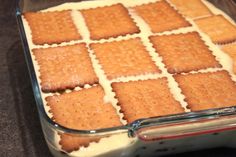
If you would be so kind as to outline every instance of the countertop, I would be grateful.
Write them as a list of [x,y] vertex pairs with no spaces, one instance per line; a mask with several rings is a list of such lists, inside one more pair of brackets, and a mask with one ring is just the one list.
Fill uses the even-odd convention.
[[[20,39],[14,14],[14,0],[1,0],[0,11],[0,84],[0,154],[1,157],[52,157],[48,149],[43,136],[35,103],[27,68]],[[216,149],[206,150],[175,155],[173,156],[182,157],[200,157],[198,156],[205,157],[231,157],[236,156],[236,149],[224,148],[218,148]]]

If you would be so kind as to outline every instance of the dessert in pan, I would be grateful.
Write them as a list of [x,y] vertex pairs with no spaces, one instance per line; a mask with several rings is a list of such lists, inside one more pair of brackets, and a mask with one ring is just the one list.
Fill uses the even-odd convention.
[[[174,0],[150,0],[146,1],[104,0],[106,1],[81,2],[63,5],[36,12],[27,12],[23,14],[24,25],[35,69],[41,89],[41,94],[44,99],[45,107],[49,117],[59,124],[68,128],[82,130],[91,130],[114,127],[128,124],[139,119],[217,108],[227,107],[236,105],[236,69],[234,61],[236,61],[236,47],[234,41],[236,41],[236,27],[234,22],[226,15],[205,1],[197,0]],[[59,143],[64,151],[69,152],[78,150],[82,147],[89,147],[91,142],[100,142],[97,138],[86,139],[65,134],[59,134],[60,138]]]

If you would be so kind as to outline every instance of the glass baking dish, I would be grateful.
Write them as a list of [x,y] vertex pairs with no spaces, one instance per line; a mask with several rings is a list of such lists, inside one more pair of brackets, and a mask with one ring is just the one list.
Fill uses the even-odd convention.
[[[16,15],[26,59],[30,75],[37,107],[44,135],[49,148],[52,154],[59,157],[72,156],[76,157],[89,156],[130,156],[138,157],[145,156],[158,156],[195,150],[222,146],[231,147],[236,147],[236,107],[232,107],[217,109],[206,110],[197,112],[192,112],[174,115],[137,120],[130,124],[124,126],[112,128],[108,128],[97,130],[75,130],[64,127],[56,123],[48,117],[44,107],[39,85],[37,81],[36,73],[34,69],[29,47],[24,28],[21,15],[23,12],[30,11],[35,11],[55,6],[67,2],[78,2],[78,0],[49,0],[51,1],[43,0],[18,0],[16,6]],[[62,150],[58,140],[58,136],[61,132],[73,136],[89,138],[101,138],[100,142],[91,144],[88,148],[82,148],[78,151],[74,151],[69,153]],[[215,1],[217,6],[223,7],[222,9],[231,15],[235,15],[236,7],[233,1],[224,1],[225,5],[219,5],[219,1]]]

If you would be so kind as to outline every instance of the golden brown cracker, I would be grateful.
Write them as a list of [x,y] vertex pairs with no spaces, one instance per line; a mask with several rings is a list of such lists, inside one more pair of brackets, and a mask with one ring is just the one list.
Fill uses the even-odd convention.
[[225,18],[221,15],[216,15],[212,16],[199,19],[194,20],[194,21],[201,30],[209,36],[214,43],[218,44],[222,44],[231,42],[236,40],[236,26],[232,24]]
[[[61,95],[56,95],[47,97],[46,100],[55,121],[59,124],[68,128],[80,130],[92,130],[113,127],[122,125],[114,107],[109,103],[104,103],[104,98],[105,94],[101,86],[97,85],[88,89],[83,89],[79,91],[73,91],[70,93],[65,93]],[[69,152],[75,150],[79,149],[79,147],[84,146],[88,146],[89,142],[94,141],[98,141],[98,138],[94,138],[78,137],[66,134],[62,134],[60,143],[63,149]]]
[[221,47],[223,51],[227,53],[233,60],[233,70],[236,75],[236,43],[232,43],[232,44],[225,45],[221,45],[223,46]]
[[97,138],[92,136],[88,136],[82,135],[82,136],[78,134],[78,135],[66,133],[62,134],[59,134],[60,138],[59,144],[63,147],[61,148],[67,152],[70,152],[75,151],[80,149],[80,147],[88,147],[91,142],[99,142],[100,139],[97,136]]
[[67,88],[73,88],[77,86],[83,86],[86,84],[93,84],[98,82],[98,79],[93,69],[91,61],[86,47],[84,43],[75,45],[47,48],[33,49],[33,54],[34,54],[39,65],[39,69],[42,89],[44,92],[51,92],[59,90],[63,90]]
[[167,70],[171,73],[175,73],[188,72],[194,70],[198,70],[207,68],[212,67],[221,67],[221,65],[216,61],[214,55],[213,57],[212,53],[205,44],[197,32],[189,32],[191,33],[181,34],[176,34],[157,36],[151,36],[150,39],[157,53],[162,57],[163,61],[166,66]]
[[230,76],[227,71],[217,71],[219,72],[205,73],[199,73],[183,75],[179,74],[174,76],[176,80],[179,84],[179,86],[182,90],[182,92],[186,97],[185,101],[186,100],[189,105],[189,108],[193,111],[217,108],[227,107],[236,105],[236,86],[235,82],[232,81]]
[[180,12],[181,13],[187,17],[191,18],[195,18],[199,17],[208,16],[212,15],[211,11],[209,10],[201,0],[170,0],[171,3],[175,5],[175,6]]
[[86,23],[90,32],[91,39],[95,40],[102,39],[106,39],[111,37],[115,37],[128,34],[132,34],[137,33],[140,31],[131,18],[129,14],[127,9],[121,4],[114,4],[116,5],[101,7],[83,10],[81,10],[81,12],[84,17]]
[[71,11],[55,11],[53,12],[30,12],[24,13],[24,16],[27,21],[29,25],[31,30],[33,43],[37,45],[50,44],[54,44],[54,43],[58,44],[64,42],[68,42],[72,40],[77,40],[81,39],[81,37],[74,23],[73,22],[71,15]]
[[231,43],[233,44],[222,45],[221,48],[222,50],[228,54],[228,55],[236,60],[236,43]]
[[138,75],[148,73],[159,73],[160,71],[152,60],[151,57],[139,38],[134,38],[136,39],[131,39],[119,41],[117,41],[102,43],[91,44],[91,47],[95,53],[96,56],[105,72],[106,76],[107,74],[108,79],[111,79],[123,76]]
[[158,79],[139,81],[122,82],[116,83],[112,83],[112,87],[115,93],[121,107],[121,110],[124,114],[124,118],[130,123],[137,119],[153,117],[179,113],[184,112],[184,110],[181,106],[179,102],[175,100],[168,87],[166,78],[160,78],[162,79]]
[[143,18],[146,23],[150,26],[152,32],[156,33],[160,32],[173,30],[178,28],[190,26],[191,24],[184,19],[180,14],[165,1],[161,0],[163,1],[160,1],[153,3],[146,4],[134,7],[134,9],[137,13],[137,14]]

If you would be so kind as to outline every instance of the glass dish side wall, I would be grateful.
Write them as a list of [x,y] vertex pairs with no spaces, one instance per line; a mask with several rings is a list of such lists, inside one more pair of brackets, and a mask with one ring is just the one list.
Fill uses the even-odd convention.
[[76,152],[67,153],[62,150],[58,140],[58,133],[62,133],[62,132],[51,127],[50,124],[42,119],[42,126],[47,143],[50,150],[54,156],[65,157],[73,156],[76,157],[88,157],[86,156],[95,157],[103,156],[112,157],[133,157],[160,156],[170,154],[174,154],[188,151],[225,146],[228,147],[236,147],[236,133],[235,116],[220,116],[218,119],[214,117],[203,118],[191,122],[184,120],[177,120],[182,122],[161,123],[161,119],[155,118],[152,120],[158,120],[161,125],[140,124],[148,122],[146,120],[137,122],[136,130],[118,130],[114,132],[105,132],[109,137],[97,134],[93,135],[78,134],[69,134],[75,137],[83,137],[92,138],[90,137],[102,138],[95,148],[92,144],[89,148],[81,148],[80,152]]

